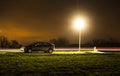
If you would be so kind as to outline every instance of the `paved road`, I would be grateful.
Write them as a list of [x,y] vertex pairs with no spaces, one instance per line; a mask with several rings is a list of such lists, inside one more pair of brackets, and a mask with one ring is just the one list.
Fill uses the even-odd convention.
[[23,52],[19,50],[21,49],[0,49],[0,52]]
[[[109,51],[107,52],[112,51],[119,51],[120,53],[120,48],[97,48],[97,50],[102,51]],[[71,51],[78,50],[78,48],[57,48],[54,50],[59,51]],[[19,50],[21,49],[0,49],[0,52],[24,52]],[[95,48],[83,48],[80,50],[93,50]]]
[[[96,48],[97,50],[102,51],[120,51],[120,48]],[[74,50],[78,50],[78,48],[56,48],[56,50],[62,50],[60,51],[64,50],[68,51],[67,50],[69,51],[70,49],[71,51]],[[80,50],[93,50],[95,48],[83,48]]]

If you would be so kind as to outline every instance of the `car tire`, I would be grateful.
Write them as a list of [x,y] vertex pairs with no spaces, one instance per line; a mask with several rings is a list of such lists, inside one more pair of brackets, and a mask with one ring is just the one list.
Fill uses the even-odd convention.
[[28,49],[28,53],[31,53],[33,51],[30,49]]
[[26,51],[25,49],[25,53],[31,53],[33,51],[31,49],[27,49]]

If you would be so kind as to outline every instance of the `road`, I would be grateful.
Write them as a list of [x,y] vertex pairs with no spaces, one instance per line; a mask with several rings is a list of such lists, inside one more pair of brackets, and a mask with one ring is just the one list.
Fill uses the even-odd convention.
[[[112,52],[110,51],[115,52],[113,51],[117,52],[116,51],[120,52],[120,48],[97,48],[97,50],[102,51],[106,51],[110,52],[108,51]],[[57,48],[54,50],[59,51],[74,51],[79,49],[77,48]],[[24,52],[19,50],[21,49],[0,49],[0,52]],[[80,50],[93,50],[95,48],[83,48]]]
[[[97,50],[102,51],[120,51],[120,48],[96,48]],[[72,50],[70,51],[74,50],[78,50],[78,48],[56,48],[56,50],[67,50],[65,51],[69,50],[67,51]],[[80,50],[93,50],[95,48],[83,48]]]
[[0,52],[23,52],[19,50],[21,49],[0,49]]

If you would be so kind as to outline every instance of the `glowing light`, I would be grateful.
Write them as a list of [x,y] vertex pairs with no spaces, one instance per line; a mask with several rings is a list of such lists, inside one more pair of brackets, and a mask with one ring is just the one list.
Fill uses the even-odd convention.
[[73,18],[72,24],[74,29],[76,29],[79,33],[79,51],[80,53],[81,45],[81,35],[82,29],[84,29],[86,24],[86,20],[84,19],[85,18],[79,15],[77,15],[77,16]]
[[94,50],[90,50],[92,51],[79,51],[81,52],[77,51],[55,51],[51,54],[101,54],[105,52],[99,52],[101,51],[94,52]]
[[79,30],[81,30],[85,28],[86,24],[86,20],[85,19],[78,16],[78,17],[75,18],[72,23],[74,29]]

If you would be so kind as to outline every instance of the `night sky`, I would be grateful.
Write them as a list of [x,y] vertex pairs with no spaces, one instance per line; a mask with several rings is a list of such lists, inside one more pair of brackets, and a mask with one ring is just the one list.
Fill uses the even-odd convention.
[[112,38],[117,40],[120,41],[120,33],[119,35],[120,29],[120,0],[0,0],[0,35],[3,35],[7,37],[12,40],[14,39],[24,44],[25,43],[27,43],[35,41],[48,41],[51,39],[55,38],[64,37],[70,40],[71,43],[76,43],[78,40],[78,32],[72,29],[71,26],[71,21],[73,17],[74,16],[78,14],[78,13],[84,15],[87,19],[87,25],[86,29],[82,32],[82,40],[83,42],[90,41],[96,39],[108,39]]

